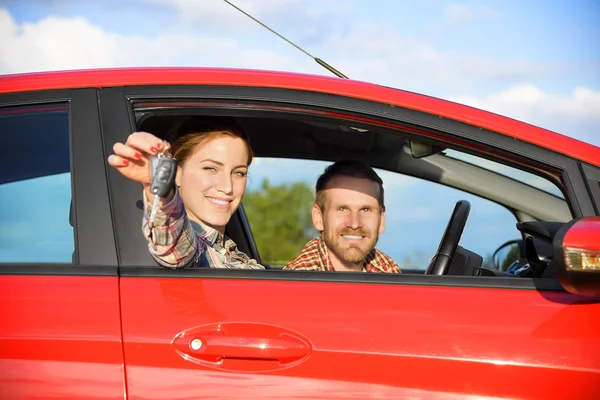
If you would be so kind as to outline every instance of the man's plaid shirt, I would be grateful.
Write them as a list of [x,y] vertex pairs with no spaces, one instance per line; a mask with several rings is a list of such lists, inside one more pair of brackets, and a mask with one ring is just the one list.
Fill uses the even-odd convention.
[[[320,238],[309,241],[299,255],[289,263],[284,269],[291,270],[324,271],[335,271],[328,255],[327,248],[323,240]],[[400,269],[393,259],[377,249],[373,249],[367,256],[363,268],[363,272],[401,273]]]
[[144,235],[147,239],[149,251],[153,257],[160,265],[171,268],[196,267],[251,269],[263,269],[264,267],[237,249],[235,242],[229,238],[220,234],[217,230],[202,224],[189,220],[180,195],[176,187],[174,198],[167,204],[162,207],[158,208],[152,229],[149,225],[149,221],[152,205],[143,192],[144,214],[142,228]]

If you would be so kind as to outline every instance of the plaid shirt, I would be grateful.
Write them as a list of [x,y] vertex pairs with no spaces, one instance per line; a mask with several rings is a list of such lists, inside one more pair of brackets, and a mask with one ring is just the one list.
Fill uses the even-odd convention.
[[253,269],[263,269],[264,267],[237,249],[235,242],[226,236],[221,235],[217,230],[202,224],[189,220],[177,188],[176,187],[174,198],[167,204],[157,209],[152,230],[149,225],[149,221],[152,205],[143,192],[144,212],[142,230],[148,241],[148,248],[154,259],[162,266],[172,268],[195,267]]
[[[290,270],[325,271],[335,271],[328,254],[326,245],[322,239],[320,238],[309,241],[299,255],[287,265],[284,269]],[[367,256],[362,271],[367,272],[400,273],[400,269],[393,259],[377,249],[373,249]]]

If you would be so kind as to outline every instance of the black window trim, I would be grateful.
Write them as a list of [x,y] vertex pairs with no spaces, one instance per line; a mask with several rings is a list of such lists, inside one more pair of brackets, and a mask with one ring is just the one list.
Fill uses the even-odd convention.
[[[69,133],[71,172],[71,190],[74,228],[76,264],[52,263],[9,262],[0,264],[0,275],[117,275],[117,251],[114,238],[109,199],[107,193],[108,184],[104,162],[105,155],[103,151],[98,106],[97,89],[71,89],[65,90],[32,91],[0,94],[0,107],[42,105],[61,103],[69,105]],[[65,212],[65,218],[69,218],[69,214]]]
[[600,167],[593,166],[587,163],[581,162],[580,164],[583,172],[585,176],[588,189],[595,203],[595,207],[597,215],[600,215]]
[[566,292],[557,279],[539,278],[455,276],[441,276],[410,273],[400,274],[387,274],[369,273],[359,274],[339,272],[309,271],[285,271],[274,269],[268,270],[220,269],[208,268],[174,269],[155,267],[120,266],[119,275],[123,278],[133,278],[212,279],[245,279],[251,281],[286,281],[321,282],[336,283],[375,284],[448,287],[533,290]]
[[[407,123],[443,132],[449,137],[457,137],[464,142],[473,143],[505,153],[512,153],[529,160],[564,172],[567,201],[571,204],[574,217],[595,214],[590,198],[583,197],[575,198],[574,193],[581,193],[586,186],[576,160],[529,143],[490,131],[483,137],[481,128],[417,111],[369,101],[328,94],[297,90],[249,87],[184,85],[186,86],[146,86],[105,88],[100,91],[101,115],[110,135],[105,135],[105,151],[110,150],[115,140],[122,140],[135,129],[135,113],[131,104],[135,101],[178,100],[209,101],[242,101],[301,106],[311,108],[322,108],[360,115],[367,115],[379,120]],[[317,273],[294,274],[289,271],[236,271],[232,270],[215,272],[203,269],[194,269],[173,271],[158,267],[148,267],[148,258],[141,260],[131,253],[132,246],[135,242],[128,233],[133,233],[117,223],[118,235],[125,240],[119,242],[122,262],[120,266],[121,276],[219,277],[228,278],[302,280],[369,282],[376,280],[387,283],[408,284],[414,281],[414,276],[406,275],[370,277],[361,276],[346,276]],[[562,290],[557,281],[550,279],[537,280],[478,277],[442,277],[443,284],[453,286],[504,287],[545,290]],[[110,197],[117,213],[125,214],[126,204],[130,206],[140,194],[129,188],[121,197]],[[416,285],[437,285],[437,277],[419,276]],[[109,174],[110,186],[115,187],[123,183],[116,174]],[[136,226],[138,236],[141,219]]]

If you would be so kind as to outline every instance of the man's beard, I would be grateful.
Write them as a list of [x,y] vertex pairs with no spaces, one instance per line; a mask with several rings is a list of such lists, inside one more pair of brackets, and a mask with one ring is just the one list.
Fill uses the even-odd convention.
[[[370,231],[362,229],[352,230],[354,229],[346,229],[337,231],[335,230],[328,232],[324,231],[323,239],[328,249],[334,253],[340,260],[351,263],[358,263],[364,261],[365,259],[375,246],[378,240],[378,233],[371,235]],[[360,240],[362,247],[350,244],[350,246],[346,248],[342,248],[340,243],[341,235],[352,235],[363,236],[364,238]],[[351,243],[351,241],[346,239],[347,241]]]

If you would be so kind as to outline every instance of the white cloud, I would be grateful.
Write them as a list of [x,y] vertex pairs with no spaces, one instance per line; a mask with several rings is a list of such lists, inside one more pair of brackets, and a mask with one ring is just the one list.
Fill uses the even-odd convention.
[[[450,100],[454,101],[530,123],[571,136],[583,139],[600,146],[599,126],[600,122],[600,92],[586,87],[575,87],[570,94],[562,95],[550,94],[531,84],[521,84],[485,97],[469,96],[456,96]],[[577,132],[571,130],[577,129]]]
[[[242,46],[234,39],[184,34],[165,34],[154,37],[128,36],[111,33],[81,17],[69,18],[49,16],[35,23],[18,24],[6,9],[0,9],[0,55],[0,73],[9,73],[67,69],[130,66],[162,66],[166,65],[197,66],[233,66],[253,68],[296,70],[300,67],[294,59],[263,48],[249,48]],[[190,51],[190,49],[202,49],[202,51]]]
[[112,66],[118,64],[118,59],[127,55],[118,53],[118,37],[114,35],[109,35],[100,28],[90,25],[84,18],[76,18],[66,19],[54,17],[48,17],[38,23],[25,23],[18,26],[7,10],[0,9],[0,41],[4,44],[0,49],[0,71],[4,73],[11,72],[24,72],[38,69],[43,70],[50,70],[64,68],[77,68],[102,65]]
[[524,84],[511,87],[501,92],[485,97],[464,96],[454,99],[480,108],[491,110],[502,110],[502,113],[512,115],[516,118],[522,118],[533,113],[550,115],[555,114],[568,117],[600,119],[600,92],[583,87],[576,87],[570,95],[564,97],[548,94],[532,84]]

